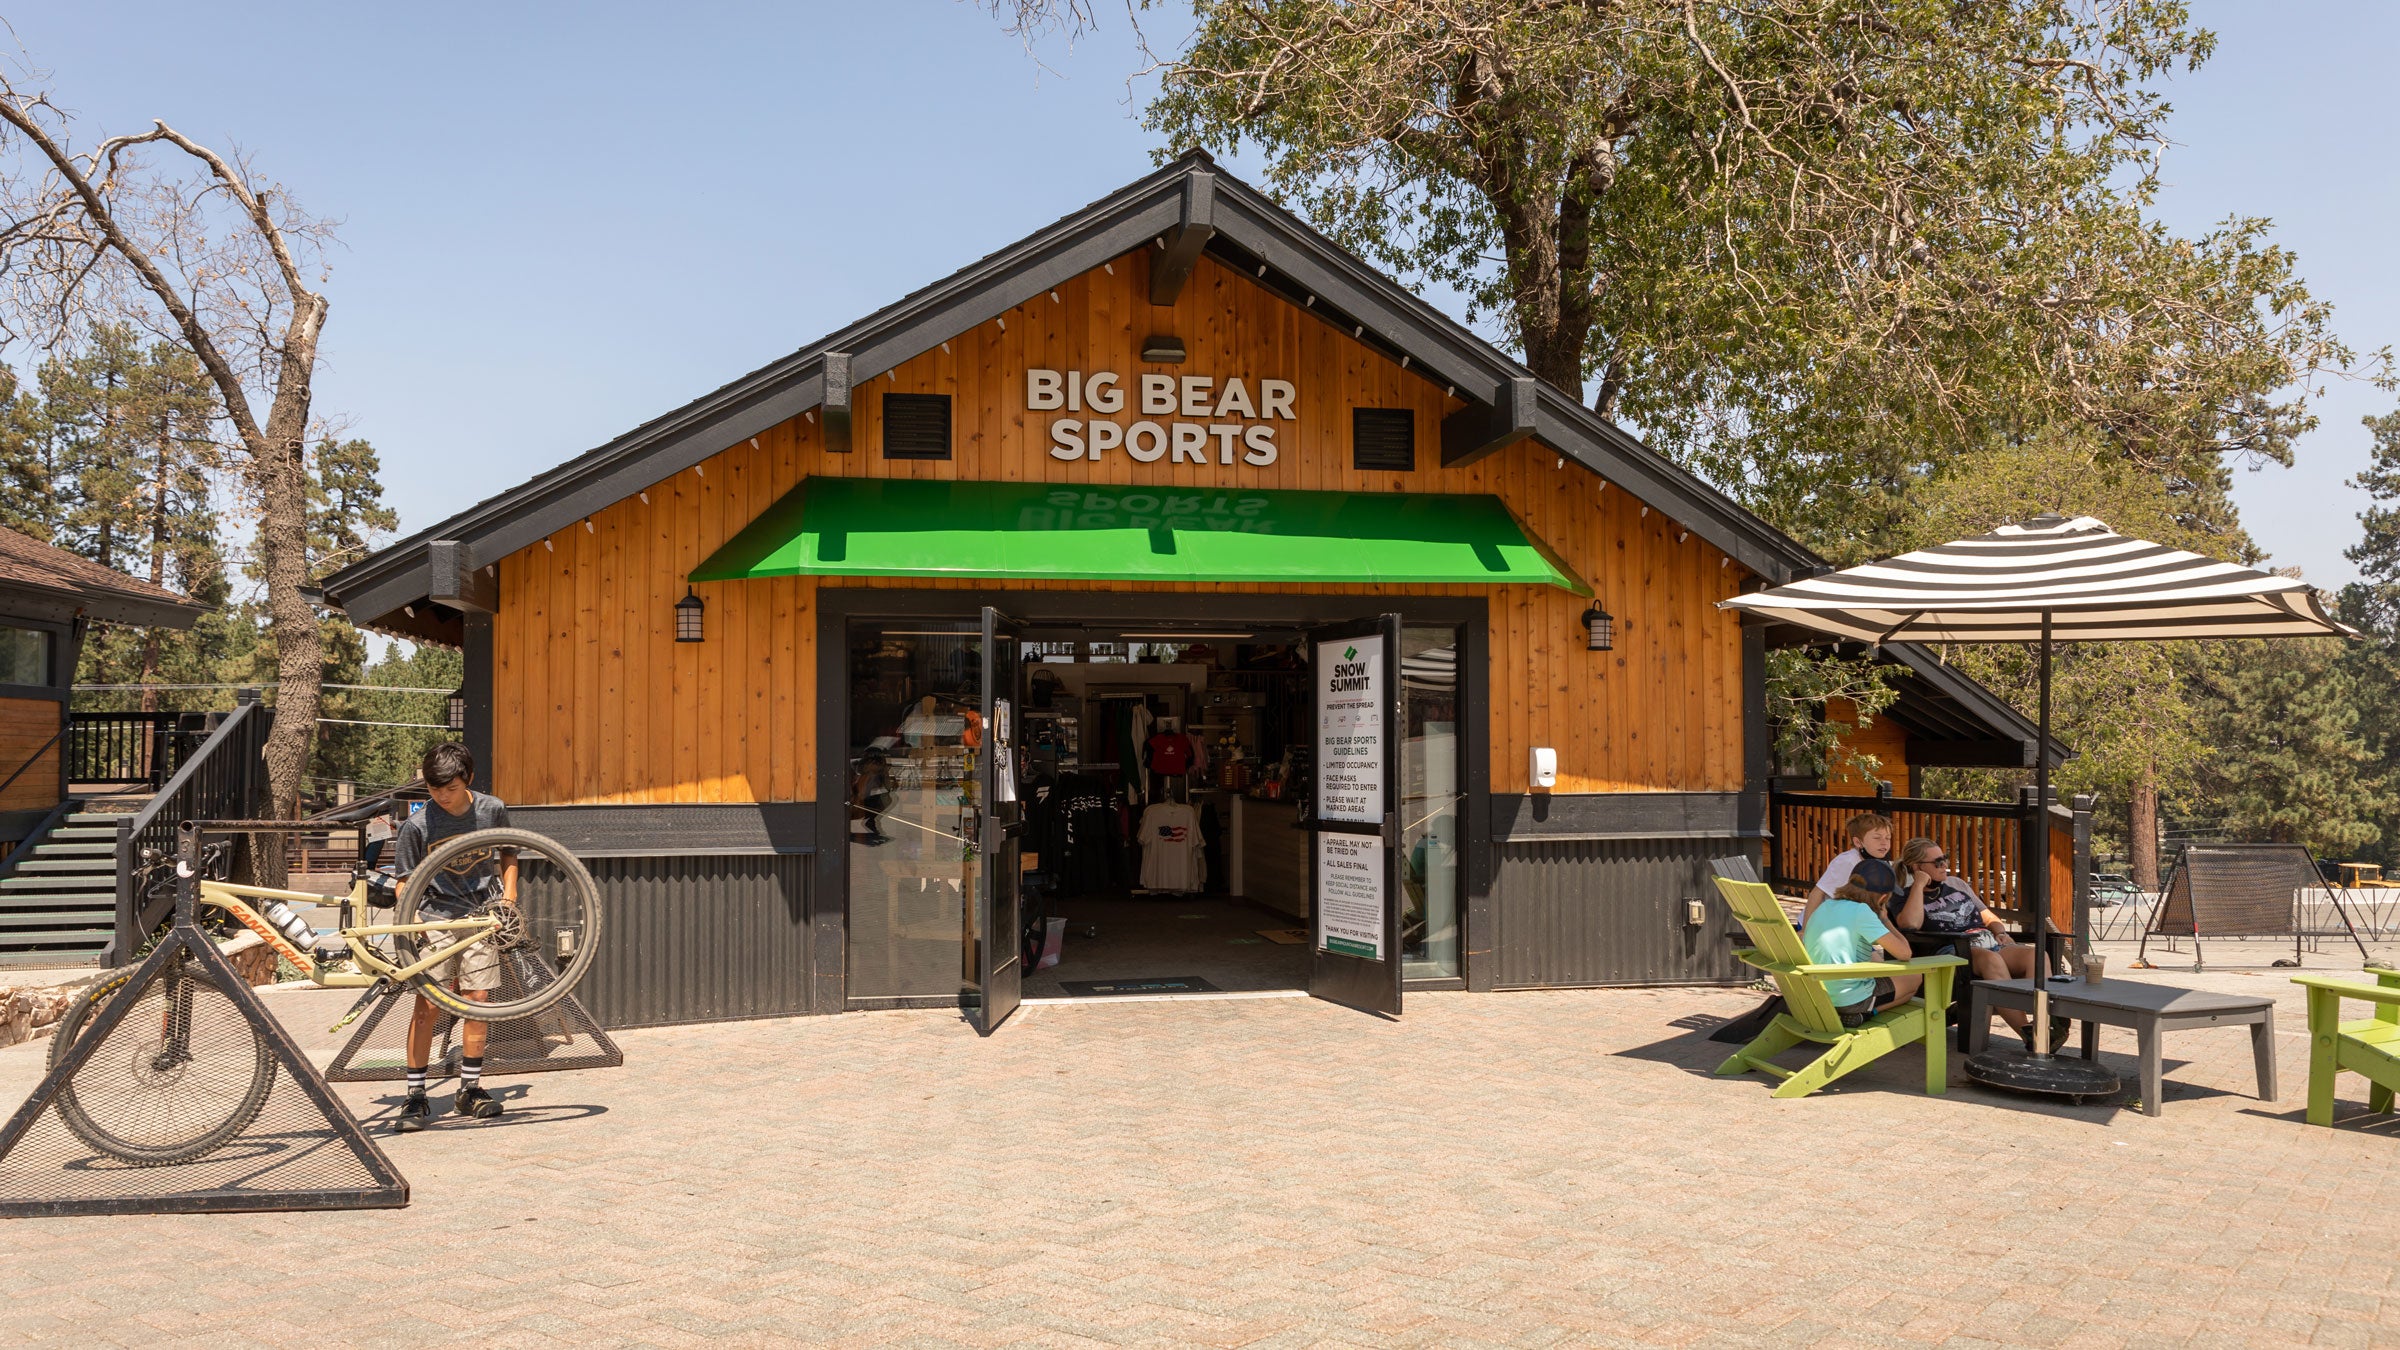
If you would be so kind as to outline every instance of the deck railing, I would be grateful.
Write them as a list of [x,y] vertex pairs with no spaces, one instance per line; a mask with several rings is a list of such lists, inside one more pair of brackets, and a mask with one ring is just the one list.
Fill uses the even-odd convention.
[[2049,913],[2052,932],[2074,935],[2079,946],[2088,939],[2088,877],[2090,798],[2077,798],[2072,810],[2054,803],[2044,811],[2026,789],[2015,802],[2002,803],[1783,791],[1770,793],[1770,834],[1767,857],[1770,884],[1798,894],[1813,886],[1830,860],[1849,847],[1845,823],[1858,814],[1875,811],[1894,820],[1894,854],[1910,838],[1927,837],[1943,846],[1952,875],[1969,886],[2021,934],[2030,935],[2028,860],[2039,855],[2042,828],[2049,829]]
[[206,714],[126,711],[70,711],[65,732],[66,772],[69,783],[126,789],[145,786],[155,791],[161,788],[210,735]]

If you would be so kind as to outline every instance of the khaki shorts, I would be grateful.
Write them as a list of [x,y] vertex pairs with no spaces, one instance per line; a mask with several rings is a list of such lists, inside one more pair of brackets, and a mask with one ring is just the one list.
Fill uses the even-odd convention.
[[[491,942],[485,940],[465,952],[429,969],[428,974],[438,982],[449,983],[455,981],[457,989],[463,993],[492,991],[500,987],[500,962]],[[471,935],[453,931],[440,931],[424,935],[424,952],[429,955],[464,941]]]

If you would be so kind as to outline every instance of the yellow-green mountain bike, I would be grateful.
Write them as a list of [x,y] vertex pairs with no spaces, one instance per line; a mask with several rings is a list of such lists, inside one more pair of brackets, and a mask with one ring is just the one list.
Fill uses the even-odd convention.
[[[540,1013],[567,997],[595,961],[603,926],[602,898],[586,867],[553,839],[528,831],[501,827],[443,840],[396,888],[389,877],[358,868],[338,906],[339,928],[319,936],[291,907],[329,903],[324,895],[236,884],[224,878],[227,847],[205,849],[196,886],[196,918],[219,931],[245,927],[317,986],[365,989],[337,1030],[376,998],[404,989],[460,1020],[502,1022]],[[138,1002],[57,1097],[61,1117],[82,1141],[126,1163],[155,1166],[190,1161],[234,1138],[259,1115],[275,1082],[275,1061],[269,1046],[208,972],[181,956],[138,992]],[[462,915],[427,911],[433,877],[497,856],[516,861],[517,894],[476,903]],[[63,1016],[49,1053],[53,1067],[137,973],[138,963],[107,972]],[[454,988],[459,973],[488,958],[498,963],[499,986],[478,1001]],[[178,881],[164,862],[146,870],[147,886],[170,887]]]

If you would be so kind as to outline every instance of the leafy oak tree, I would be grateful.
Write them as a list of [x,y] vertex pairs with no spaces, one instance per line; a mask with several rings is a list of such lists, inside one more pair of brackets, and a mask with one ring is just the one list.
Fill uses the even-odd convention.
[[277,715],[264,751],[272,809],[285,816],[297,805],[318,709],[323,644],[309,594],[309,475],[307,461],[317,356],[329,303],[316,289],[329,226],[298,208],[290,193],[239,157],[222,154],[160,121],[146,131],[97,139],[79,150],[73,120],[27,77],[0,73],[0,330],[0,338],[55,349],[92,316],[120,318],[188,352],[206,381],[234,463],[256,507],[256,552],[275,663]]
[[1161,62],[1162,90],[1148,117],[1173,145],[1260,152],[1269,185],[1332,233],[1394,271],[1454,287],[1510,334],[1537,376],[1582,395],[1838,562],[1889,551],[1911,534],[1906,494],[1948,455],[2066,420],[2102,431],[2114,451],[2189,490],[2222,523],[2225,456],[2284,460],[2309,417],[2295,385],[2350,358],[2260,222],[2239,218],[2200,238],[2178,238],[2146,217],[2167,109],[2155,83],[2207,56],[2213,41],[2174,0],[2020,0],[1980,5],[1882,0],[1383,0],[1199,0],[1192,39]]

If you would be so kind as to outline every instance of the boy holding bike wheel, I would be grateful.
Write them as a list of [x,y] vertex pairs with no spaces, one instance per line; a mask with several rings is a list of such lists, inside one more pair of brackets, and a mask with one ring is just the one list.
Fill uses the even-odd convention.
[[[421,759],[421,773],[432,800],[400,826],[394,841],[394,873],[404,881],[435,847],[451,837],[510,825],[507,807],[494,796],[472,791],[476,762],[464,746],[449,741],[431,748]],[[420,913],[427,920],[455,919],[496,902],[514,905],[517,899],[518,859],[514,849],[478,849],[449,860],[428,882]],[[425,1088],[433,1034],[443,1013],[421,994],[417,997],[407,1036],[407,1098],[396,1127],[405,1133],[422,1129],[432,1115]],[[489,1023],[464,1019],[462,1033],[461,1086],[453,1107],[459,1115],[487,1119],[502,1114],[501,1104],[480,1083]],[[479,942],[429,972],[437,981],[451,983],[466,1000],[483,1003],[500,984],[500,958],[489,942]],[[457,943],[456,935],[435,932],[424,939],[429,952]]]

